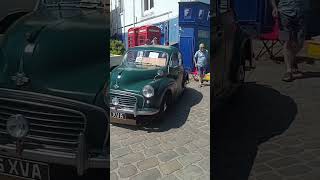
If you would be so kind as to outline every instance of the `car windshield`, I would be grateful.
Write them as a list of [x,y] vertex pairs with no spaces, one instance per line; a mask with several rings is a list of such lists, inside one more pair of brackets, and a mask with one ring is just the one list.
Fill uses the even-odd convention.
[[160,51],[144,50],[130,50],[125,54],[124,58],[123,63],[127,66],[140,68],[165,67],[167,63],[168,59],[168,53]]
[[107,0],[43,0],[42,2],[47,6],[69,6],[90,7],[94,6],[95,7],[100,6],[104,6],[102,5],[107,4]]

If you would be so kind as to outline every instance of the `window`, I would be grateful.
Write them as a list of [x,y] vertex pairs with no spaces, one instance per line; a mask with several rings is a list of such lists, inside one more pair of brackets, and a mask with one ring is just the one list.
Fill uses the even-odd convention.
[[144,11],[147,11],[153,8],[154,6],[154,0],[143,0]]
[[116,7],[118,7],[121,14],[123,11],[123,0],[117,0],[117,4]]
[[173,53],[172,56],[170,65],[171,67],[175,67],[179,66],[179,61],[178,54],[177,53]]
[[191,8],[185,8],[184,11],[184,19],[191,19]]
[[199,10],[198,19],[202,20],[204,16],[204,10],[202,9]]

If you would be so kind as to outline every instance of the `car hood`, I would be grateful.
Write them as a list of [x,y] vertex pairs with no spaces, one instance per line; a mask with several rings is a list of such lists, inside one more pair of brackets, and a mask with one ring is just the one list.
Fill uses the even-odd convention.
[[[140,93],[143,87],[144,86],[154,81],[154,79],[156,76],[159,69],[146,69],[134,68],[126,67],[122,65],[113,70],[111,74],[111,88],[114,89],[129,91],[137,93]],[[116,85],[120,86],[116,89],[115,87]]]
[[[23,17],[10,27],[5,35],[5,39],[0,48],[0,86],[10,88],[56,95],[64,97],[92,103],[98,93],[103,87],[108,75],[106,50],[107,46],[107,38],[109,35],[106,25],[108,19],[102,10],[84,10],[76,8],[64,10],[49,9],[33,12]],[[21,86],[17,86],[17,72],[24,77],[28,78],[28,82]]]

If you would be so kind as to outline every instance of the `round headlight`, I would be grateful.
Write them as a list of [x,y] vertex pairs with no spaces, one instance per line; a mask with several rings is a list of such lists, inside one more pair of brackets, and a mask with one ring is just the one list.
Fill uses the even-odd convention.
[[117,97],[113,97],[115,98],[112,98],[112,103],[114,106],[118,106],[119,104],[119,99]]
[[29,130],[29,124],[27,120],[23,115],[18,114],[16,115],[10,116],[7,122],[6,127],[7,131],[12,137],[17,138],[19,139],[24,137],[28,134]]
[[154,96],[154,88],[152,86],[148,85],[146,85],[145,87],[144,85],[143,91],[142,91],[144,96],[148,98],[149,98],[153,96]]

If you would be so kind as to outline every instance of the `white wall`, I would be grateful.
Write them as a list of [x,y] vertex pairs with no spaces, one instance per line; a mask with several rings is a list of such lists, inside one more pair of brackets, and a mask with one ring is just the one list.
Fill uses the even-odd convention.
[[[132,28],[134,23],[136,27],[137,26],[140,26],[148,24],[152,24],[165,21],[173,18],[178,17],[178,8],[179,8],[178,4],[179,0],[154,0],[154,8],[153,8],[146,14],[144,14],[143,10],[143,6],[142,4],[143,0],[123,0],[124,2],[124,9],[123,13],[116,12],[112,12],[112,17],[111,23],[115,23],[118,21],[118,28],[130,25],[130,26],[125,28],[125,33],[131,26]],[[119,0],[111,0],[112,4],[111,11],[115,10],[117,6],[117,1]],[[112,25],[114,30],[111,32],[114,32],[116,25],[114,24]],[[115,19],[120,19],[120,22],[117,20]],[[134,21],[134,16],[135,18],[136,21]],[[124,31],[122,28],[122,32]]]

